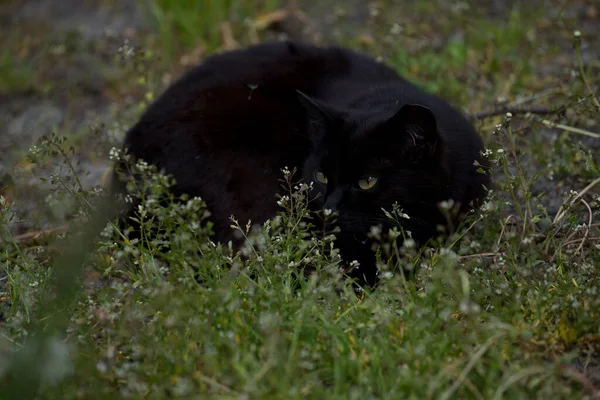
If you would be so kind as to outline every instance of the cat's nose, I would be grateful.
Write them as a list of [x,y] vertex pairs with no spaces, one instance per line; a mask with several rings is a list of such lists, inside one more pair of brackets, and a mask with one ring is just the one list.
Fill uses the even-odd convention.
[[324,204],[323,209],[331,210],[333,212],[337,211],[343,197],[343,190],[341,189],[336,189],[330,193],[327,197]]

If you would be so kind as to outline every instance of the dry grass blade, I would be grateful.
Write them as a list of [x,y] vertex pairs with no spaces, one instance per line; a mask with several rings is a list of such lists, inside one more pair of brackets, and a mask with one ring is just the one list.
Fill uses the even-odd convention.
[[483,356],[487,351],[504,333],[500,332],[493,336],[484,343],[473,355],[463,370],[458,377],[454,382],[450,388],[442,394],[439,398],[443,400],[447,400],[452,398],[457,389],[462,385],[470,371],[471,371],[476,364]]
[[539,366],[532,366],[534,367],[525,368],[518,372],[512,375],[505,381],[499,386],[494,395],[493,400],[497,400],[501,399],[505,391],[511,386],[520,380],[533,375],[542,375],[547,373],[546,368]]
[[579,383],[589,392],[591,396],[591,400],[600,400],[600,391],[587,376],[582,373],[571,366],[564,363],[561,367],[564,376],[571,378]]
[[[69,225],[65,224],[57,227],[54,227],[36,231],[28,232],[18,235],[13,238],[15,242],[21,244],[26,245],[34,243],[41,243],[47,240],[50,236],[65,233],[69,231],[70,229]],[[3,243],[0,239],[0,244]]]
[[223,49],[228,51],[237,49],[240,47],[238,42],[234,39],[232,30],[230,22],[224,22],[220,24],[220,28],[222,37]]
[[503,115],[507,113],[510,113],[514,115],[523,114],[538,114],[543,115],[552,114],[557,111],[547,107],[527,107],[515,105],[506,105],[508,106],[501,107],[494,110],[491,110],[479,112],[470,115],[470,119],[475,120],[482,119],[495,116]]
[[573,204],[581,198],[585,194],[589,191],[596,185],[600,182],[600,178],[597,178],[589,184],[571,200],[566,208],[563,206],[560,207],[553,221],[553,224],[557,224],[565,217],[566,213]]
[[554,122],[546,119],[536,118],[540,122],[548,127],[561,129],[569,132],[579,134],[593,138],[600,139],[600,134],[598,133],[592,132],[579,128],[572,127],[564,124]]

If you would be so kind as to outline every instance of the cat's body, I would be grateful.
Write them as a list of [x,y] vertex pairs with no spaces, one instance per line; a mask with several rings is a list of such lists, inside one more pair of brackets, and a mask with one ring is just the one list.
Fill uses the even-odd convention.
[[206,203],[212,215],[216,240],[224,242],[233,239],[229,218],[233,214],[243,225],[249,219],[259,224],[278,213],[276,193],[280,192],[281,168],[296,168],[305,181],[314,181],[314,194],[321,193],[312,204],[317,208],[325,207],[339,212],[338,222],[341,229],[338,242],[344,259],[360,261],[368,283],[375,279],[374,257],[368,243],[362,244],[371,225],[392,226],[380,208],[389,209],[395,200],[410,217],[406,225],[421,242],[436,234],[436,225],[445,221],[437,211],[437,202],[450,199],[465,205],[483,196],[482,185],[488,182],[488,177],[475,172],[474,160],[481,162],[482,142],[473,128],[458,112],[441,99],[424,93],[401,78],[390,68],[349,50],[338,48],[321,48],[293,42],[279,42],[260,45],[211,57],[177,81],[151,106],[126,136],[125,147],[134,157],[155,165],[174,176],[177,183],[174,192],[200,196]]

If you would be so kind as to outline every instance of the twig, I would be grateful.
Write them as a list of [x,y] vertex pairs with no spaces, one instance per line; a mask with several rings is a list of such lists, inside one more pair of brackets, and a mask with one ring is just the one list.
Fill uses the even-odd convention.
[[594,138],[600,139],[600,133],[591,132],[580,128],[573,127],[566,125],[558,123],[545,119],[538,118],[537,120],[543,124],[552,128],[558,128],[573,133],[575,133]]
[[514,101],[512,104],[501,106],[493,110],[483,111],[475,113],[470,115],[469,118],[473,120],[483,119],[489,117],[505,114],[509,112],[515,115],[528,113],[542,115],[554,114],[563,115],[567,108],[573,108],[590,100],[591,96],[584,97],[569,105],[567,104],[561,106],[553,109],[548,107],[528,107],[523,105],[550,95],[555,92],[564,93],[560,88],[551,88],[538,95]]
[[564,364],[560,366],[565,375],[572,378],[581,384],[586,390],[590,392],[592,400],[600,400],[600,391],[592,382],[588,377],[570,365]]
[[35,241],[40,238],[46,237],[55,234],[65,233],[69,231],[69,225],[64,225],[57,227],[50,228],[38,231],[28,232],[18,235],[14,237],[14,241],[18,243],[26,243],[30,242]]
[[492,257],[501,256],[505,254],[502,252],[483,252],[485,253],[470,254],[468,255],[458,256],[458,259],[465,259],[481,257]]
[[588,239],[583,238],[570,240],[566,242],[561,245],[561,249],[566,247],[572,244],[585,241],[585,240],[590,241],[600,241],[600,237],[593,237],[591,238],[586,238]]
[[509,215],[505,220],[499,236],[497,241],[496,246],[499,250],[501,242],[501,241],[509,221],[512,219],[513,220],[514,220],[518,227],[521,228],[518,221],[514,215]]
[[314,42],[317,38],[315,25],[307,15],[302,11],[300,9],[296,0],[291,0],[286,7],[261,15],[254,20],[254,30],[266,30],[275,28],[278,24],[282,24],[287,20],[294,19],[302,24],[303,29],[302,36],[307,35],[307,39]]
[[[589,234],[589,230],[594,226],[595,226],[592,222],[593,218],[593,214],[589,205],[586,201],[582,199],[578,199],[587,207],[588,211],[589,221],[587,225],[586,226],[586,232],[584,236],[587,237]],[[579,230],[574,230],[571,234],[566,237],[565,241],[571,243],[571,239],[576,236],[579,232]],[[577,239],[573,242],[577,242],[582,239]],[[555,233],[555,235],[558,231],[558,229]]]
[[[593,224],[593,215],[590,205],[581,197],[598,183],[600,182],[600,178],[598,178],[585,187],[582,191],[578,193],[576,197],[572,199],[565,209],[563,204],[559,209],[552,223],[557,226],[554,235],[557,234],[561,227],[558,223],[563,219],[567,212],[576,201],[581,201],[587,208],[589,217],[587,226],[586,227],[586,231],[583,238],[579,239],[569,240],[578,232],[574,232],[566,238],[566,242],[561,245],[559,250],[571,244],[581,242],[575,253],[579,252],[586,240],[596,240],[596,238],[588,239],[590,229],[593,227],[600,226],[600,224]],[[545,247],[545,251],[548,252],[550,244],[549,239]],[[557,256],[557,252],[555,252],[553,258]]]
[[572,109],[588,101],[590,97],[583,97],[578,100],[574,103],[570,104],[567,103],[557,108],[557,113],[560,114],[564,113],[567,109]]
[[223,392],[228,393],[235,393],[237,394],[234,390],[212,378],[199,373],[196,373],[194,377],[201,381],[210,385],[218,389]]
[[572,205],[597,184],[600,183],[600,178],[597,178],[589,184],[571,200],[570,204],[566,207],[566,209],[562,206],[562,204],[553,221],[553,224],[557,224],[565,215],[566,213]]
[[582,238],[581,243],[575,252],[575,254],[579,252],[583,246],[585,241],[588,237],[589,235],[590,227],[593,221],[593,214],[590,205],[582,198],[578,199],[585,205],[588,211],[588,216],[589,218],[588,223],[585,229],[584,237]]
[[494,116],[502,115],[510,112],[510,113],[514,115],[521,114],[538,114],[543,115],[552,114],[556,112],[556,110],[546,107],[527,107],[515,105],[508,105],[492,110],[484,111],[475,113],[470,115],[470,119],[475,120],[482,119]]

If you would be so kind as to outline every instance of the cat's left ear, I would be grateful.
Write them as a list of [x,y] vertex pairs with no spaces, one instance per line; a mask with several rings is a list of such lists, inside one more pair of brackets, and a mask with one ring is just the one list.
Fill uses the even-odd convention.
[[321,121],[321,122],[334,120],[338,112],[331,106],[314,98],[307,95],[299,90],[296,90],[299,102],[304,108],[310,117],[315,120]]
[[388,121],[386,125],[393,128],[396,132],[401,131],[403,144],[410,148],[414,148],[423,150],[430,155],[435,155],[439,136],[436,119],[432,111],[428,107],[417,104],[408,104],[401,107]]
[[297,90],[298,101],[305,111],[309,122],[308,135],[314,142],[320,140],[331,131],[336,131],[337,122],[341,114],[341,112],[332,105],[326,103],[307,95],[301,91]]

